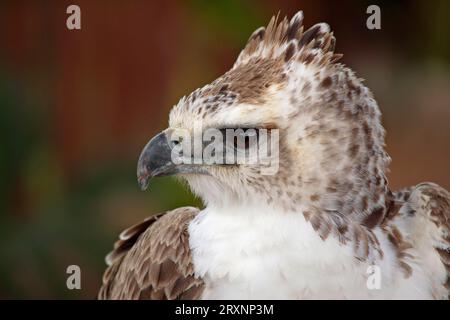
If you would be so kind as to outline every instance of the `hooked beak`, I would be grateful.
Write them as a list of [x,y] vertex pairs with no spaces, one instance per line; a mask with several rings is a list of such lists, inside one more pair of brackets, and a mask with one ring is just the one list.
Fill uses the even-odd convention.
[[[179,173],[190,173],[209,174],[202,165],[189,164],[191,163],[186,164],[179,161],[180,157],[175,153],[173,155],[170,139],[167,134],[170,134],[170,129],[167,129],[153,137],[147,144],[142,151],[138,161],[137,170],[137,174],[138,182],[142,190],[146,190],[148,186],[150,179],[154,177],[167,176],[173,175]],[[177,157],[177,163],[174,163],[172,157]]]
[[143,149],[138,160],[137,171],[138,182],[142,190],[144,190],[148,187],[149,181],[152,177],[170,175],[176,173],[176,165],[172,162],[171,155],[171,148],[166,133],[163,131],[151,139]]

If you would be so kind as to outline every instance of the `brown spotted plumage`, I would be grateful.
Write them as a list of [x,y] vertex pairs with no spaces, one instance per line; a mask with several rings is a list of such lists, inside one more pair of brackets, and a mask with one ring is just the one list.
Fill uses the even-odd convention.
[[185,207],[153,216],[121,233],[119,240],[114,244],[114,249],[107,257],[108,267],[103,276],[103,284],[98,295],[98,299],[195,299],[199,298],[203,290],[203,281],[195,276],[188,241],[187,225],[200,210],[190,207]]
[[[437,185],[426,183],[394,192],[390,190],[386,176],[390,158],[385,150],[385,131],[381,123],[381,113],[372,93],[349,68],[338,62],[342,55],[334,52],[336,40],[327,23],[319,23],[307,29],[303,27],[303,15],[300,11],[291,20],[274,17],[266,27],[261,27],[253,33],[231,69],[216,80],[182,98],[170,113],[169,128],[152,139],[142,152],[138,165],[139,182],[145,188],[151,175],[176,174],[186,180],[192,191],[205,201],[206,207],[197,215],[198,209],[182,208],[148,220],[125,231],[108,258],[109,265],[99,297],[117,299],[158,298],[173,299],[288,298],[441,299],[448,298],[450,259],[450,197],[447,191]],[[168,133],[188,132],[192,138],[210,128],[262,128],[279,131],[279,148],[276,173],[263,175],[261,164],[198,164],[178,166],[163,161],[169,149]],[[384,281],[381,288],[372,291],[366,283],[367,269],[374,266],[379,267]]]
[[433,183],[422,183],[414,187],[403,191],[397,195],[403,205],[398,212],[401,217],[396,218],[405,221],[417,221],[416,229],[416,233],[410,235],[409,243],[402,241],[401,234],[393,235],[396,243],[400,240],[400,245],[402,248],[399,253],[402,259],[409,254],[404,251],[420,244],[420,242],[429,240],[432,246],[439,255],[441,261],[446,271],[447,276],[442,283],[447,290],[450,299],[450,193],[441,187]]

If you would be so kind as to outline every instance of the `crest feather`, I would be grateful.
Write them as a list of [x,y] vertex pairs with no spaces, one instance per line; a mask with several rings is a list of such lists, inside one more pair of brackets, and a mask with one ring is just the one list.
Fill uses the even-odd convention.
[[255,30],[250,37],[245,47],[240,54],[233,67],[244,64],[254,58],[277,58],[283,55],[286,62],[295,59],[300,62],[307,63],[314,61],[322,63],[333,63],[341,58],[342,54],[334,54],[335,44],[336,40],[327,23],[319,23],[304,31],[303,22],[303,12],[299,11],[292,17],[290,21],[285,17],[279,22],[279,15],[273,16],[270,21],[267,27],[261,27]]

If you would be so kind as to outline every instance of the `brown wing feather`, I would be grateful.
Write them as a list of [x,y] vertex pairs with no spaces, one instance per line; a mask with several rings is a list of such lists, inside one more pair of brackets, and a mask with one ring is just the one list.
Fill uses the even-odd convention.
[[435,250],[439,253],[441,260],[445,267],[447,272],[447,280],[444,286],[448,290],[450,299],[450,195],[448,191],[433,183],[423,183],[418,185],[416,189],[420,191],[421,205],[421,209],[425,211],[429,219],[435,224],[439,231],[435,245]]
[[203,291],[204,285],[202,280],[195,277],[189,245],[189,238],[187,230],[188,223],[195,217],[199,210],[192,207],[183,207],[171,211],[153,216],[123,231],[114,246],[114,250],[106,258],[108,267],[103,276],[103,284],[98,295],[98,299],[199,299]]

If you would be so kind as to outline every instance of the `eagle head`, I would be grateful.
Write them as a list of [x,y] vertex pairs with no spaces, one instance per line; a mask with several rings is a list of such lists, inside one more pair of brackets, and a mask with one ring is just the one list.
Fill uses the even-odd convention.
[[[379,108],[371,93],[350,69],[336,61],[343,55],[334,53],[335,39],[327,24],[319,23],[305,31],[302,25],[303,15],[300,11],[290,20],[273,17],[267,27],[258,29],[254,32],[232,68],[213,82],[182,98],[170,113],[169,127],[150,141],[141,153],[138,165],[138,180],[144,188],[152,176],[176,175],[185,179],[193,191],[209,205],[223,205],[262,204],[294,211],[301,210],[306,217],[315,213],[331,213],[335,218],[353,214],[363,216],[385,207],[385,196],[388,191],[385,171],[390,159],[384,150],[384,130],[380,123]],[[179,147],[198,148],[201,154],[212,140],[224,143],[213,155],[233,150],[244,155],[251,147],[262,148],[258,143],[263,139],[270,150],[258,161],[227,163],[200,161],[190,153],[188,162],[174,156],[174,149]],[[229,131],[236,133],[231,142],[219,136]],[[250,144],[249,137],[255,137]],[[202,142],[194,144],[196,139]]]

